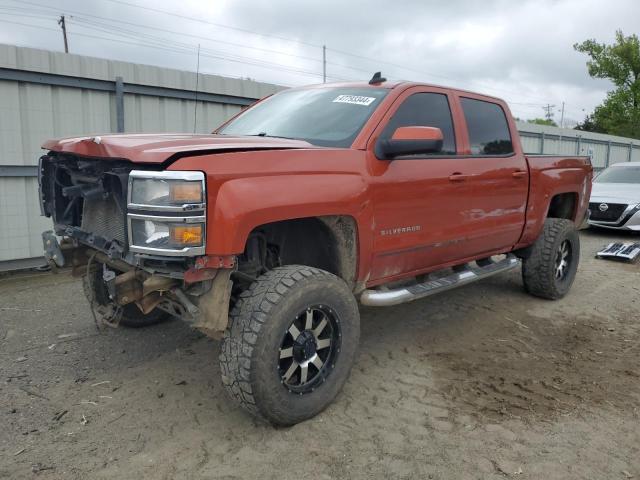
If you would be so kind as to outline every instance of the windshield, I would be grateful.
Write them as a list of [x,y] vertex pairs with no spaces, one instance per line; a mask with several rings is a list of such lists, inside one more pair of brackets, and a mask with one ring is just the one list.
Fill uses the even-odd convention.
[[625,166],[623,167],[612,167],[605,170],[597,176],[594,182],[599,183],[619,183],[640,184],[640,166]]
[[241,114],[217,132],[226,135],[241,135],[281,137],[304,140],[314,145],[336,147],[349,147],[375,109],[386,95],[387,88],[315,88],[284,91],[274,95]]

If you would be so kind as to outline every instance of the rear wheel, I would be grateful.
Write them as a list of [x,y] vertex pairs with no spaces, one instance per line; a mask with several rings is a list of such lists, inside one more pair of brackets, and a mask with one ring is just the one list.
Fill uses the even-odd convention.
[[328,406],[344,385],[355,359],[359,337],[359,312],[354,296],[343,280],[325,271],[305,266],[287,266],[276,268],[259,277],[240,297],[230,315],[230,323],[222,342],[220,360],[223,383],[230,395],[247,411],[276,425],[291,425],[312,417]]
[[545,221],[543,232],[533,246],[530,255],[524,261],[522,272],[523,280],[526,290],[533,295],[543,298],[555,300],[564,297],[570,289],[575,278],[580,256],[580,244],[579,235],[572,220],[550,218]]
[[83,290],[94,312],[102,316],[105,323],[110,324],[117,321],[117,325],[133,328],[139,328],[154,325],[163,321],[169,318],[169,314],[157,308],[147,314],[142,313],[135,304],[127,304],[118,309],[114,302],[110,299],[106,284],[103,278],[103,264],[99,263],[95,263],[94,267],[90,269],[88,273],[83,276]]

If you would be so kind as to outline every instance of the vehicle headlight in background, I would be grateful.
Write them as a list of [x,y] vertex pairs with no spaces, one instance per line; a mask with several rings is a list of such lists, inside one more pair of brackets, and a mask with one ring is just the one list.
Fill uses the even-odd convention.
[[129,174],[128,209],[127,213],[130,250],[134,252],[174,256],[195,256],[204,254],[206,231],[206,196],[204,174],[200,172],[170,171],[134,171]]

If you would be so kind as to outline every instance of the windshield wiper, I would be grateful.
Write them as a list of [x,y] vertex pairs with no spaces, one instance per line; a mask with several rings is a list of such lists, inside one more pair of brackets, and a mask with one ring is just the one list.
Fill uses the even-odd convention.
[[274,138],[279,138],[284,139],[297,140],[296,138],[281,136],[272,135],[268,135],[267,132],[261,132],[257,134],[250,134],[245,136],[256,136]]

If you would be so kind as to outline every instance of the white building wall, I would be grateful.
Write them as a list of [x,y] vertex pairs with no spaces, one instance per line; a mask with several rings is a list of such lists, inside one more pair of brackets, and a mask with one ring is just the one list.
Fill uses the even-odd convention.
[[[34,168],[43,152],[40,147],[44,141],[51,138],[117,132],[116,93],[85,88],[45,85],[26,81],[0,80],[0,272],[4,265],[14,265],[14,260],[33,258],[42,256],[41,232],[52,227],[50,219],[41,217],[38,204],[37,181]],[[83,79],[115,82],[116,77],[122,77],[124,83],[193,91],[196,83],[196,73],[163,68],[6,45],[0,45],[0,79],[3,72],[34,72],[69,76],[78,79],[78,86],[82,86]],[[194,128],[194,113],[195,101],[128,93],[124,92],[124,132],[192,132]],[[199,75],[198,86],[199,94],[216,94],[253,99],[261,98],[283,88],[275,85],[211,75]],[[198,101],[196,133],[208,133],[240,110],[239,105]],[[22,176],[15,167],[32,167]]]

